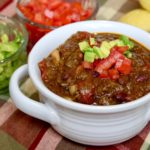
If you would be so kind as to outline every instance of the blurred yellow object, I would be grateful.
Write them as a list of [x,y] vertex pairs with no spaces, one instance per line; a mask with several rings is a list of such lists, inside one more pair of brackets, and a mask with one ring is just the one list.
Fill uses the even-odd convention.
[[139,0],[140,3],[143,8],[149,11],[150,11],[150,0]]
[[[150,31],[150,12],[147,11],[142,9],[137,9],[133,10],[122,16],[119,21],[135,26],[147,31]],[[150,0],[146,0],[149,1],[150,1]]]

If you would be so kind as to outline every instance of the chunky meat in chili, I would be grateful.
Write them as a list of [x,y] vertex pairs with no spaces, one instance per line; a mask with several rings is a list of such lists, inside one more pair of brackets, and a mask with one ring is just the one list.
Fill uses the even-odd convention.
[[[123,41],[119,40],[120,35],[109,33],[99,33],[95,34],[86,32],[78,32],[73,35],[62,45],[55,50],[46,58],[41,61],[39,65],[41,72],[41,76],[44,83],[48,89],[60,96],[73,101],[86,104],[101,105],[111,105],[129,102],[137,99],[145,95],[150,92],[150,51],[140,44],[130,39],[130,42],[126,37],[122,37],[127,44],[122,46]],[[101,51],[103,45],[107,45],[111,45],[110,50]],[[112,45],[115,41],[116,45]],[[86,51],[83,49],[87,49]]]

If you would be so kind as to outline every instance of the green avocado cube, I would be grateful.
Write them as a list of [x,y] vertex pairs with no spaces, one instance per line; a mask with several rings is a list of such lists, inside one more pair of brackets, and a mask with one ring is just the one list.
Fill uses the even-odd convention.
[[93,48],[90,47],[86,49],[85,52],[93,52]]
[[95,38],[90,38],[90,45],[95,45],[96,43]]
[[95,56],[96,56],[95,53],[91,52],[85,52],[84,57],[84,61],[90,62],[90,63],[94,62]]
[[123,43],[124,42],[118,39],[116,40],[110,41],[109,43],[111,47],[111,48],[115,46],[125,46],[125,44]]
[[83,41],[79,43],[79,47],[82,52],[85,52],[86,50],[86,49],[90,48],[89,43],[87,41]]
[[103,41],[100,47],[95,47],[97,46],[92,47],[94,48],[94,51],[99,58],[102,59],[108,57],[110,53],[111,45],[110,46],[109,42],[105,41]]
[[94,45],[93,50],[96,55],[97,56],[99,57],[97,58],[101,58],[101,55],[100,48],[96,46],[95,47]]
[[124,52],[124,55],[128,58],[132,58],[132,52],[129,50],[128,50]]
[[130,41],[128,37],[124,35],[121,35],[120,38],[120,40],[122,40],[124,44],[128,46],[130,50],[131,49],[134,47],[134,43],[131,41]]

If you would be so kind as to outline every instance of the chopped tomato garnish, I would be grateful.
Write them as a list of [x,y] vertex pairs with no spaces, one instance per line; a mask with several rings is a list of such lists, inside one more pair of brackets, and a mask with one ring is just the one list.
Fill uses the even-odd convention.
[[96,67],[95,70],[96,71],[100,73],[100,75],[103,71],[104,70],[108,70],[110,68],[116,63],[117,59],[124,57],[122,54],[117,51],[111,51],[110,55],[106,58],[100,61],[99,62]]
[[47,79],[47,75],[45,71],[47,69],[45,60],[42,60],[39,64],[40,71],[41,73],[41,77],[43,81],[46,81]]
[[85,61],[83,61],[82,64],[83,68],[88,69],[92,69],[93,68],[93,64]]
[[98,65],[96,66],[95,71],[96,71],[101,74],[104,70],[108,70],[115,62],[116,61],[109,61],[112,59],[105,59],[101,61],[100,61]]
[[123,53],[130,48],[127,46],[120,46],[122,47],[118,47],[117,50],[118,52]]
[[95,68],[99,63],[101,60],[97,59],[93,62],[93,67]]
[[119,77],[119,72],[115,69],[109,69],[108,72],[110,78],[114,80],[118,79]]
[[111,51],[117,51],[123,54],[125,51],[129,49],[129,47],[127,46],[116,46],[112,48]]
[[121,73],[126,75],[130,73],[131,71],[131,67],[132,69],[131,64],[131,60],[126,58],[124,58],[122,62],[122,60],[118,60],[118,64],[117,62],[115,68]]
[[84,81],[83,83],[82,81],[78,83],[78,90],[80,94],[80,97],[78,99],[81,103],[88,104],[92,104],[94,101],[93,97],[92,97],[94,93],[94,88],[91,84],[91,83],[87,81],[87,82]]
[[100,79],[101,78],[109,78],[109,76],[108,71],[104,70],[99,74]]
[[125,59],[120,59],[122,58],[118,59],[115,65],[116,70],[117,69],[121,67],[124,60]]
[[118,59],[123,58],[124,58],[123,54],[119,53],[121,52],[116,51],[112,51],[109,56],[110,58],[115,60],[115,63]]
[[[94,67],[96,72],[97,72],[101,75],[98,76],[101,78],[106,78],[110,77],[111,79],[115,79],[114,80],[119,78],[119,73],[121,73],[125,75],[129,74],[131,71],[131,60],[125,57],[122,53],[124,50],[122,49],[123,50],[119,52],[116,48],[113,48],[109,56],[106,58],[102,60],[95,60],[93,64]],[[125,47],[124,48],[125,50]]]

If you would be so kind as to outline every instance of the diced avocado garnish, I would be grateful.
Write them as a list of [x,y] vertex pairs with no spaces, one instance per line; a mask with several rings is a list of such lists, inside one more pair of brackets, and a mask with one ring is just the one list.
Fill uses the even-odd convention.
[[83,41],[79,43],[79,47],[82,52],[83,52],[87,49],[91,47],[90,46],[88,42],[87,41]]
[[110,51],[112,47],[110,44],[110,42],[104,41],[103,41],[100,47],[100,50],[102,54],[101,57],[101,59],[104,58],[108,57],[110,53]]
[[111,42],[103,41],[100,47],[95,47],[97,46],[92,47],[94,48],[94,51],[98,57],[98,58],[102,59],[108,57],[110,53],[110,50],[113,46],[109,43]]
[[107,41],[103,41],[101,44],[100,48],[103,49],[111,49],[113,47],[109,44],[111,43]]
[[[95,59],[99,59],[97,58],[103,59],[109,56],[110,52],[111,49],[115,46],[121,47],[126,46],[128,46],[129,49],[124,52],[124,55],[129,58],[133,57],[132,56],[132,52],[131,54],[130,48],[131,50],[134,46],[133,42],[129,40],[129,38],[123,35],[122,36],[121,34],[120,39],[118,39],[111,41],[107,42],[109,41],[103,41],[99,47],[98,46],[94,46],[96,42],[95,39],[96,38],[89,38],[90,44],[86,41],[83,41],[79,43],[79,47],[80,49],[84,54],[84,60],[88,62],[93,62],[94,60]],[[91,45],[93,46],[90,46]]]
[[124,42],[118,39],[116,40],[110,41],[109,43],[111,46],[111,48],[115,46],[125,46],[125,44],[123,43]]
[[107,49],[102,49],[101,51],[100,49],[101,57],[100,58],[102,59],[108,57],[110,53],[111,52]]
[[131,52],[126,55],[128,59],[129,58],[132,58],[132,53]]
[[126,37],[128,36],[122,35],[120,36],[120,40],[122,40],[125,46],[126,45],[130,48],[128,49],[132,49],[134,46],[133,42],[128,39],[130,38]]
[[90,45],[95,45],[96,43],[95,38],[90,38]]
[[98,55],[98,58],[101,58],[100,47],[95,46],[94,45],[93,50],[97,57]]
[[94,47],[94,51],[95,53],[97,57],[98,55],[98,58],[102,59],[108,57],[110,53],[110,50],[103,46],[104,47],[98,47],[94,46],[93,49]]
[[122,40],[125,46],[126,45],[130,48],[128,50],[124,52],[124,55],[128,58],[132,58],[132,54],[130,50],[134,47],[134,43],[131,41],[130,41],[128,37],[124,35],[121,35],[120,38],[120,40]]
[[132,58],[132,52],[129,50],[128,50],[124,52],[124,55],[128,58]]
[[90,63],[94,62],[95,57],[95,53],[91,52],[85,52],[84,55],[84,61],[90,62]]
[[85,52],[89,51],[87,52],[93,52],[93,48],[90,47],[86,49]]

